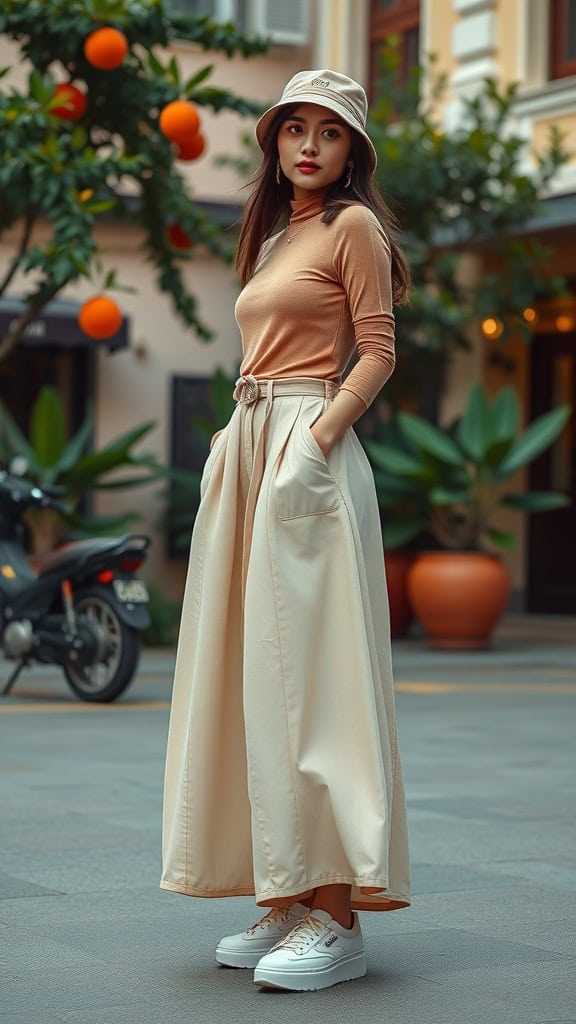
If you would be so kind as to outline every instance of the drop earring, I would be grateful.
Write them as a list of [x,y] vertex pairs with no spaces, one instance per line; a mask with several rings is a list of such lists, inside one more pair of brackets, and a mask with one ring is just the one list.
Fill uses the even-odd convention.
[[281,173],[280,162],[278,158],[276,166],[276,181],[277,185],[281,185]]
[[351,184],[352,175],[353,169],[354,164],[350,164],[352,165],[349,165],[347,175],[345,180],[344,185],[345,188],[349,188]]

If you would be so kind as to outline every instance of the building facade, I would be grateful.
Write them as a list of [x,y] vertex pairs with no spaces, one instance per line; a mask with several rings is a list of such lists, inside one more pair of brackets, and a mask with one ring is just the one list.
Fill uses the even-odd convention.
[[[274,41],[267,54],[247,60],[210,56],[214,82],[249,98],[273,102],[290,76],[300,69],[331,67],[354,76],[372,91],[377,49],[390,34],[400,37],[403,74],[427,53],[435,53],[439,70],[447,74],[449,87],[439,115],[447,129],[457,124],[463,97],[471,95],[487,75],[520,85],[515,111],[515,126],[526,140],[526,163],[541,145],[552,122],[564,130],[566,144],[576,152],[576,0],[295,0],[290,5],[280,0],[172,0],[181,9],[235,20],[241,28],[271,33]],[[157,291],[150,266],[142,259],[142,240],[137,231],[105,223],[99,229],[101,247],[123,283],[134,286],[136,293],[121,296],[122,306],[130,321],[131,345],[117,353],[79,349],[22,350],[16,376],[25,380],[28,398],[44,379],[56,383],[78,415],[88,399],[94,399],[97,415],[95,445],[101,445],[147,418],[158,424],[147,447],[167,462],[173,456],[177,423],[174,406],[175,381],[208,377],[219,366],[232,375],[241,358],[240,339],[232,312],[238,289],[232,270],[200,251],[186,265],[186,279],[199,300],[201,316],[214,332],[214,341],[203,343],[173,315],[168,298]],[[446,419],[462,409],[470,384],[483,379],[492,390],[511,383],[520,395],[526,419],[560,401],[576,402],[576,158],[563,171],[532,233],[554,245],[555,268],[571,282],[572,299],[538,309],[532,345],[517,338],[508,343],[504,362],[496,344],[477,330],[471,352],[454,359],[441,413]],[[575,534],[576,507],[528,526],[513,521],[522,541],[510,561],[519,602],[535,610],[570,611],[576,607],[576,583],[566,584],[567,573],[576,581],[576,562],[567,568],[562,556],[551,577],[550,536]],[[243,181],[230,166],[218,166],[215,157],[242,153],[241,136],[251,125],[230,112],[214,116],[207,113],[203,117],[208,144],[205,154],[187,170],[194,198],[210,205],[225,225],[231,226],[244,199]],[[181,594],[186,565],[169,557],[157,526],[162,504],[154,488],[146,492],[97,497],[98,510],[104,513],[136,507],[144,512],[141,525],[155,536],[148,572],[171,597]],[[566,429],[538,486],[576,489],[574,428]],[[186,76],[208,62],[208,55],[184,42],[174,50]],[[91,293],[87,283],[67,291],[65,298],[80,301]],[[11,254],[10,239],[5,239],[0,264]],[[0,388],[12,385],[0,368]]]

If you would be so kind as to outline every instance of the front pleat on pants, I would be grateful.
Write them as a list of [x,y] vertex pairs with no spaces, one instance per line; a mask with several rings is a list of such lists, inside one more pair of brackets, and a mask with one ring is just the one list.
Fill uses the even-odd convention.
[[207,458],[201,485],[201,501],[194,527],[177,654],[165,776],[162,887],[196,897],[254,895],[261,906],[331,883],[351,883],[354,909],[390,911],[410,904],[410,877],[404,792],[397,747],[387,599],[380,522],[371,468],[352,427],[325,458],[309,428],[329,404],[324,381],[294,379],[262,383],[250,377],[231,418]]

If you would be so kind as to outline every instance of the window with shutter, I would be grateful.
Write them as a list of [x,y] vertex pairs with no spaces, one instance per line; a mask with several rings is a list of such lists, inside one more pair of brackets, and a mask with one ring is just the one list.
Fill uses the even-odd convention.
[[576,0],[550,0],[550,79],[556,79],[571,76],[576,76]]
[[207,15],[211,17],[218,17],[218,0],[169,0],[169,4],[174,10],[178,12],[195,16],[202,16]]
[[301,44],[307,42],[308,36],[308,16],[309,0],[253,0],[253,8],[254,30],[270,36],[277,43]]

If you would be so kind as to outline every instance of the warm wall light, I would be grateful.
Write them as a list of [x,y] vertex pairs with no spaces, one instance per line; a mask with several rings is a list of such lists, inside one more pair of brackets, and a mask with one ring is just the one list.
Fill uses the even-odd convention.
[[535,309],[531,307],[526,307],[523,312],[523,316],[525,320],[529,323],[531,323],[535,321],[537,317],[537,314]]
[[574,317],[567,315],[558,315],[555,320],[555,326],[558,331],[563,332],[571,331],[576,325],[576,320]]
[[481,326],[483,334],[488,338],[498,338],[503,332],[503,323],[499,318],[493,317],[483,319]]

